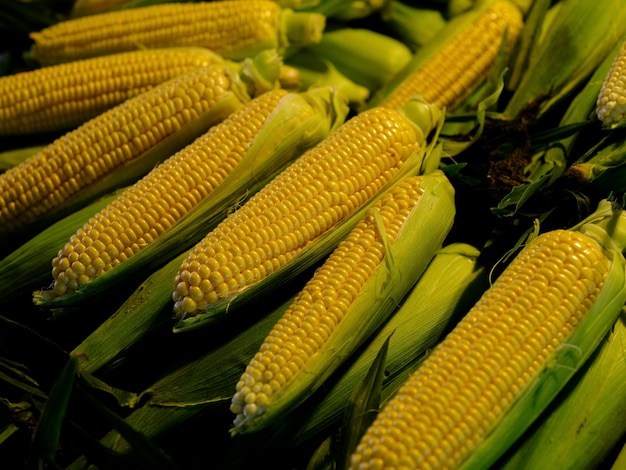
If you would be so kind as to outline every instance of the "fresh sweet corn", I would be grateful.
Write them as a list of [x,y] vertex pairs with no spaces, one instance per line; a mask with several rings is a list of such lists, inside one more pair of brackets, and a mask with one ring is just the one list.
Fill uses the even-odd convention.
[[623,42],[621,47],[614,59],[611,67],[603,82],[597,101],[597,107],[596,111],[598,119],[602,122],[603,127],[608,129],[617,127],[623,123],[626,118],[626,42]]
[[396,176],[411,157],[418,154],[425,141],[423,131],[398,111],[380,107],[355,115],[315,147],[306,152],[223,221],[192,249],[174,281],[174,309],[177,319],[192,323],[197,315],[207,318],[206,311],[214,307],[220,309],[229,304],[240,293],[290,264],[303,250],[356,212],[375,197]]
[[233,432],[257,430],[291,410],[316,390],[333,371],[367,338],[387,319],[439,249],[452,224],[454,216],[454,190],[441,171],[426,175],[407,177],[387,190],[371,209],[339,244],[300,292],[269,334],[239,380],[231,404],[231,411],[236,414]]
[[0,77],[0,134],[24,134],[72,129],[112,107],[158,84],[192,69],[221,61],[221,57],[208,50],[200,48],[165,48],[140,50],[75,61]]
[[0,175],[0,233],[8,233],[20,230],[58,210],[65,209],[78,200],[96,195],[110,189],[111,185],[124,186],[146,173],[158,162],[181,148],[249,100],[251,95],[268,91],[263,87],[275,85],[280,62],[277,56],[269,54],[264,72],[268,75],[255,82],[253,73],[258,73],[251,60],[238,64],[225,62],[197,68],[167,81],[110,109],[57,139],[36,154]]
[[193,46],[207,48],[227,59],[240,60],[253,56],[266,49],[283,49],[288,46],[302,46],[319,41],[325,26],[325,16],[315,13],[296,12],[290,9],[282,9],[277,3],[267,0],[235,0],[229,1],[168,3],[109,12],[63,21],[30,35],[34,43],[29,51],[32,58],[42,64],[48,65],[117,52],[146,48],[181,46]]
[[[281,89],[268,91],[243,106],[190,144],[167,159],[140,180],[122,192],[114,201],[91,217],[70,239],[52,261],[53,287],[49,295],[58,296],[67,295],[134,256],[185,218],[191,211],[195,211],[195,218],[212,219],[206,209],[215,207],[210,202],[221,201],[222,195],[253,190],[256,180],[262,180],[276,173],[289,161],[324,138],[334,126],[342,122],[348,107],[330,109],[335,95],[331,88],[326,88],[299,94],[291,94]],[[182,247],[194,238],[186,234]],[[204,206],[200,204],[210,198]]]
[[[478,465],[488,468],[541,412],[598,345],[621,311],[626,295],[623,249],[623,215],[616,216],[610,208],[602,223],[586,222],[577,230],[556,230],[539,235],[526,245],[475,305],[432,352],[384,407],[364,435],[351,458],[351,468],[472,468]],[[493,441],[494,437],[504,437],[505,443]]]
[[502,42],[506,37],[506,49],[511,50],[523,27],[523,18],[519,9],[508,0],[494,0],[484,2],[469,12],[452,20],[423,48],[419,50],[407,66],[380,94],[373,103],[393,108],[403,105],[412,96],[419,95],[441,108],[452,110],[473,92],[487,77],[494,63]]

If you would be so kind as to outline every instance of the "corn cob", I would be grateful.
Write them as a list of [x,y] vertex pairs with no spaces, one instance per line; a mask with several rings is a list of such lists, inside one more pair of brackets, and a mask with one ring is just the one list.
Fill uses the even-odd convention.
[[269,53],[258,59],[259,69],[250,61],[239,64],[225,62],[195,69],[165,82],[112,108],[57,139],[41,151],[0,175],[0,233],[10,233],[21,230],[50,216],[109,190],[113,185],[124,186],[146,173],[158,162],[185,145],[249,100],[251,95],[264,92],[275,85],[281,60],[276,55]]
[[[424,131],[397,111],[384,108],[375,108],[354,116],[315,147],[306,152],[222,222],[192,249],[174,281],[174,312],[181,325],[202,324],[225,313],[226,306],[232,311],[235,299],[243,302],[257,284],[268,285],[261,281],[292,266],[301,266],[295,260],[303,250],[330,232],[342,222],[347,220],[369,202],[404,169],[420,171],[423,159]],[[436,122],[429,113],[434,111],[428,106],[425,126],[434,126]],[[411,102],[421,110],[423,103]]]
[[565,388],[554,403],[521,440],[518,446],[498,464],[498,468],[505,470],[535,469],[548,467],[581,470],[595,468],[602,468],[602,463],[608,458],[611,451],[626,435],[626,362],[624,357],[626,340],[626,313],[622,312],[612,329],[589,362]]
[[474,306],[426,359],[384,407],[364,435],[351,459],[351,468],[463,468],[490,467],[545,408],[567,381],[591,354],[614,323],[626,300],[626,262],[622,254],[624,246],[624,214],[608,203],[573,230],[556,230],[541,234],[528,243]]
[[30,35],[34,43],[30,50],[31,57],[39,63],[47,65],[118,52],[134,50],[140,47],[151,48],[181,46],[191,46],[207,48],[227,59],[240,60],[253,56],[266,49],[281,50],[288,46],[304,46],[318,41],[325,26],[325,17],[315,13],[295,12],[289,9],[283,9],[274,2],[266,0],[245,0],[239,1],[172,3],[109,12],[63,21]]
[[419,50],[404,70],[373,99],[372,103],[392,108],[400,106],[413,96],[418,94],[439,107],[452,110],[471,94],[487,77],[494,63],[503,39],[507,50],[511,50],[523,27],[523,19],[519,9],[507,0],[495,0],[483,2],[467,13],[452,20],[423,48]]
[[626,62],[626,41],[623,41],[621,46],[617,54],[614,58],[610,69],[604,80],[599,94],[597,100],[597,117],[601,121],[604,128],[611,129],[622,125],[626,118],[626,72],[625,68]]
[[385,364],[385,376],[383,384],[383,398],[390,396],[428,351],[437,344],[486,288],[485,270],[478,261],[480,253],[476,248],[463,243],[453,243],[444,247],[435,255],[425,271],[384,326],[359,354],[335,383],[329,384],[329,388],[320,402],[316,404],[312,411],[307,412],[292,441],[297,444],[303,442],[312,435],[320,435],[338,424],[357,382],[364,376],[386,340],[390,339]]
[[207,50],[199,48],[169,48],[163,49],[141,50],[88,59],[17,73],[0,78],[0,134],[24,134],[71,129],[129,98],[173,77],[197,67],[204,66],[221,61],[221,57]]
[[[392,186],[373,206],[371,210],[340,243],[301,291],[267,337],[257,353],[247,366],[237,386],[231,405],[231,411],[236,414],[233,432],[259,430],[294,408],[316,390],[349,355],[387,319],[439,249],[452,224],[454,216],[454,190],[443,173],[437,171],[426,175],[409,177]],[[413,254],[404,259],[406,253]]]
[[[109,205],[91,217],[67,242],[52,261],[53,286],[50,291],[40,291],[35,295],[49,299],[70,294],[144,250],[190,214],[192,220],[210,221],[223,211],[215,210],[224,199],[227,207],[234,203],[242,191],[252,191],[256,185],[270,177],[302,152],[320,141],[336,126],[343,122],[348,109],[344,102],[336,106],[332,103],[337,97],[331,88],[311,90],[301,94],[290,94],[283,89],[271,90],[252,100],[190,144],[167,159],[140,180],[125,190]],[[168,251],[170,255],[190,244],[196,238],[187,233]],[[163,260],[166,254],[162,252],[157,258]]]

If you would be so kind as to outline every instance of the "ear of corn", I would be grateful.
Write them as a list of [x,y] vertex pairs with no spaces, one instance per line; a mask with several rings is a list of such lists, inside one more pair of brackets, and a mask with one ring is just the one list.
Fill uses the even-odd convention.
[[76,61],[13,74],[0,78],[0,134],[24,134],[62,130],[74,128],[110,108],[158,84],[192,69],[221,61],[221,57],[208,50],[197,48],[168,48],[162,49],[141,50]]
[[[182,265],[174,283],[175,314],[178,320],[177,330],[193,328],[222,318],[239,303],[244,304],[257,289],[270,289],[293,269],[297,271],[321,258],[349,231],[357,219],[356,214],[367,207],[387,187],[400,177],[421,170],[424,158],[425,131],[395,110],[376,108],[354,116],[316,146],[303,154],[204,237],[191,251],[189,257]],[[428,108],[420,117],[428,116],[425,126],[431,129],[437,125],[436,109],[419,102],[412,102],[415,108]],[[192,293],[192,287],[201,286],[202,297]]]
[[225,62],[195,69],[165,82],[110,109],[57,139],[38,153],[0,175],[0,234],[11,234],[60,216],[115,187],[125,186],[145,174],[156,164],[187,144],[249,100],[251,95],[264,92],[269,85],[275,85],[281,60],[275,54],[269,53],[255,62],[248,60],[239,64]]
[[409,64],[386,86],[372,99],[371,104],[395,108],[400,106],[413,96],[420,95],[426,100],[441,108],[451,110],[471,94],[487,77],[494,63],[503,41],[506,41],[506,50],[511,49],[523,27],[523,18],[519,9],[508,0],[483,1],[468,12],[453,19],[424,47],[417,52]]
[[430,348],[436,345],[444,335],[481,294],[486,286],[485,270],[478,262],[479,250],[463,243],[453,243],[439,250],[415,285],[407,294],[385,325],[349,365],[336,382],[331,381],[322,400],[309,411],[303,411],[304,418],[297,417],[302,423],[293,439],[295,443],[302,442],[314,435],[320,435],[340,424],[346,404],[356,384],[365,374],[385,341],[389,338],[383,385],[383,398],[393,394],[401,381]]
[[181,46],[191,46],[207,48],[227,59],[242,60],[268,49],[281,50],[288,46],[304,46],[318,41],[325,27],[325,16],[315,13],[295,12],[290,9],[282,9],[277,3],[267,0],[241,0],[233,1],[168,3],[109,12],[63,21],[30,35],[34,43],[30,50],[30,56],[39,63],[46,65],[136,49],[140,47],[151,48]]
[[[244,192],[253,192],[301,153],[319,142],[344,121],[348,108],[332,88],[321,88],[298,94],[291,94],[281,89],[269,91],[252,100],[192,143],[170,157],[125,191],[108,206],[94,215],[71,237],[52,262],[53,285],[50,290],[36,292],[34,301],[40,305],[65,305],[91,298],[94,293],[109,288],[138,269],[152,268],[189,247],[223,218]],[[115,275],[112,271],[121,271],[124,275]],[[104,278],[98,283],[93,282],[99,278]]]
[[626,361],[624,356],[626,340],[626,313],[622,313],[611,330],[587,365],[579,372],[557,398],[555,402],[512,450],[497,467],[504,470],[517,469],[534,469],[547,467],[577,469],[600,468],[612,450],[626,434]]
[[626,41],[623,41],[619,49],[612,62],[611,67],[603,81],[601,89],[597,99],[597,108],[596,113],[604,128],[611,129],[623,125],[626,119]]
[[383,324],[422,273],[446,237],[454,218],[454,191],[444,174],[438,171],[427,175],[408,177],[393,185],[340,243],[301,291],[270,333],[242,375],[231,403],[231,410],[236,414],[232,433],[255,431],[276,421],[294,409],[308,397],[374,332]]
[[554,398],[559,391],[590,356],[614,323],[626,300],[626,262],[621,254],[624,247],[624,213],[606,202],[593,215],[572,230],[556,230],[539,235],[520,252],[482,297],[409,378],[380,412],[364,436],[352,458],[352,468],[396,466],[419,468],[427,465],[464,468],[489,467],[512,445]]
[[330,61],[340,72],[353,81],[368,88],[372,92],[387,83],[401,71],[412,60],[412,52],[404,43],[387,35],[363,28],[350,28],[346,27],[324,32],[319,43],[312,45],[307,48]]

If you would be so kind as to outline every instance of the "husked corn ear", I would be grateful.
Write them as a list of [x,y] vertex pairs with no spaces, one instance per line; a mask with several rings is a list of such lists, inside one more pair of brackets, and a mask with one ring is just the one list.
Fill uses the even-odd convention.
[[179,46],[193,46],[207,48],[228,59],[242,60],[267,49],[281,49],[291,45],[305,45],[318,42],[325,27],[325,17],[315,13],[294,12],[290,9],[282,9],[277,3],[267,0],[226,0],[228,1],[168,3],[114,11],[63,21],[30,35],[34,42],[30,51],[32,57],[42,64],[51,64],[135,49],[139,47],[151,48]]
[[[60,206],[75,195],[79,195],[118,169],[126,176],[130,164],[151,150],[164,159],[170,155],[160,155],[165,141],[170,136],[178,143],[186,125],[198,133],[191,140],[249,100],[246,89],[236,82],[241,79],[233,72],[232,64],[221,63],[198,68],[163,83],[112,108],[59,138],[31,157],[0,175],[0,231],[8,232],[20,229]],[[182,141],[177,150],[190,142]]]
[[[348,355],[388,317],[423,271],[440,246],[452,224],[454,214],[453,189],[442,172],[408,177],[395,184],[381,196],[369,211],[340,243],[299,293],[269,334],[246,368],[237,384],[230,410],[235,414],[234,432],[259,427],[261,419],[266,423],[299,403],[316,389]],[[397,258],[411,249],[417,254],[408,262]],[[408,237],[416,237],[404,245],[400,243]],[[429,217],[433,224],[424,223]],[[412,217],[419,220],[414,225]]]
[[[498,425],[502,418],[528,389],[558,351],[566,349],[574,331],[584,320],[600,296],[606,279],[614,264],[607,251],[592,236],[573,230],[555,230],[538,236],[523,249],[475,305],[436,348],[379,413],[362,438],[351,459],[351,468],[456,468],[465,462],[475,449]],[[619,302],[610,324],[622,307]],[[488,468],[490,462],[480,461]],[[623,292],[619,300],[623,306]]]
[[134,51],[70,62],[0,77],[0,134],[25,134],[74,128],[121,102],[173,77],[197,67],[204,66],[221,61],[221,57],[208,50],[199,48],[167,48]]
[[268,116],[287,92],[283,90],[275,90],[266,93],[257,98],[168,159],[139,181],[127,189],[108,206],[89,219],[85,225],[73,235],[52,261],[53,288],[54,294],[61,295],[74,290],[129,258],[172,226],[220,185],[241,160]]
[[376,194],[399,170],[407,159],[420,148],[420,141],[412,124],[395,110],[375,108],[350,119],[315,147],[306,152],[222,222],[191,250],[175,279],[173,296],[175,314],[180,319],[199,314],[213,304],[226,301],[247,287],[257,283],[291,261],[303,248],[354,212]]
[[[454,29],[454,33],[449,38],[449,29],[444,28],[440,34],[431,41],[436,44],[441,35],[447,40],[433,52],[429,49],[430,55],[424,58],[418,53],[404,71],[400,73],[390,89],[380,101],[380,105],[393,108],[401,106],[414,95],[421,95],[428,101],[440,107],[450,110],[460,104],[488,75],[494,63],[506,31],[506,46],[509,51],[515,42],[523,26],[523,19],[520,10],[508,0],[494,0],[481,9],[473,21],[458,30]],[[457,28],[453,20],[448,27]]]
[[596,113],[598,118],[602,123],[603,127],[608,128],[614,128],[622,124],[626,119],[626,42],[624,42],[618,52],[613,61],[610,69],[603,82],[597,101]]

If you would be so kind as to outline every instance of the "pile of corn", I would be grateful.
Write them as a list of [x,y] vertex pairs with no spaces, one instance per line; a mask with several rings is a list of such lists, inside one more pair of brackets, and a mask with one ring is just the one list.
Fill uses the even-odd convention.
[[41,0],[11,5],[3,19],[20,40],[0,57],[0,398],[0,447],[6,468],[244,469],[262,464],[275,469],[623,469],[626,451],[626,140],[626,6],[610,0],[227,0],[181,2],[157,0]]

